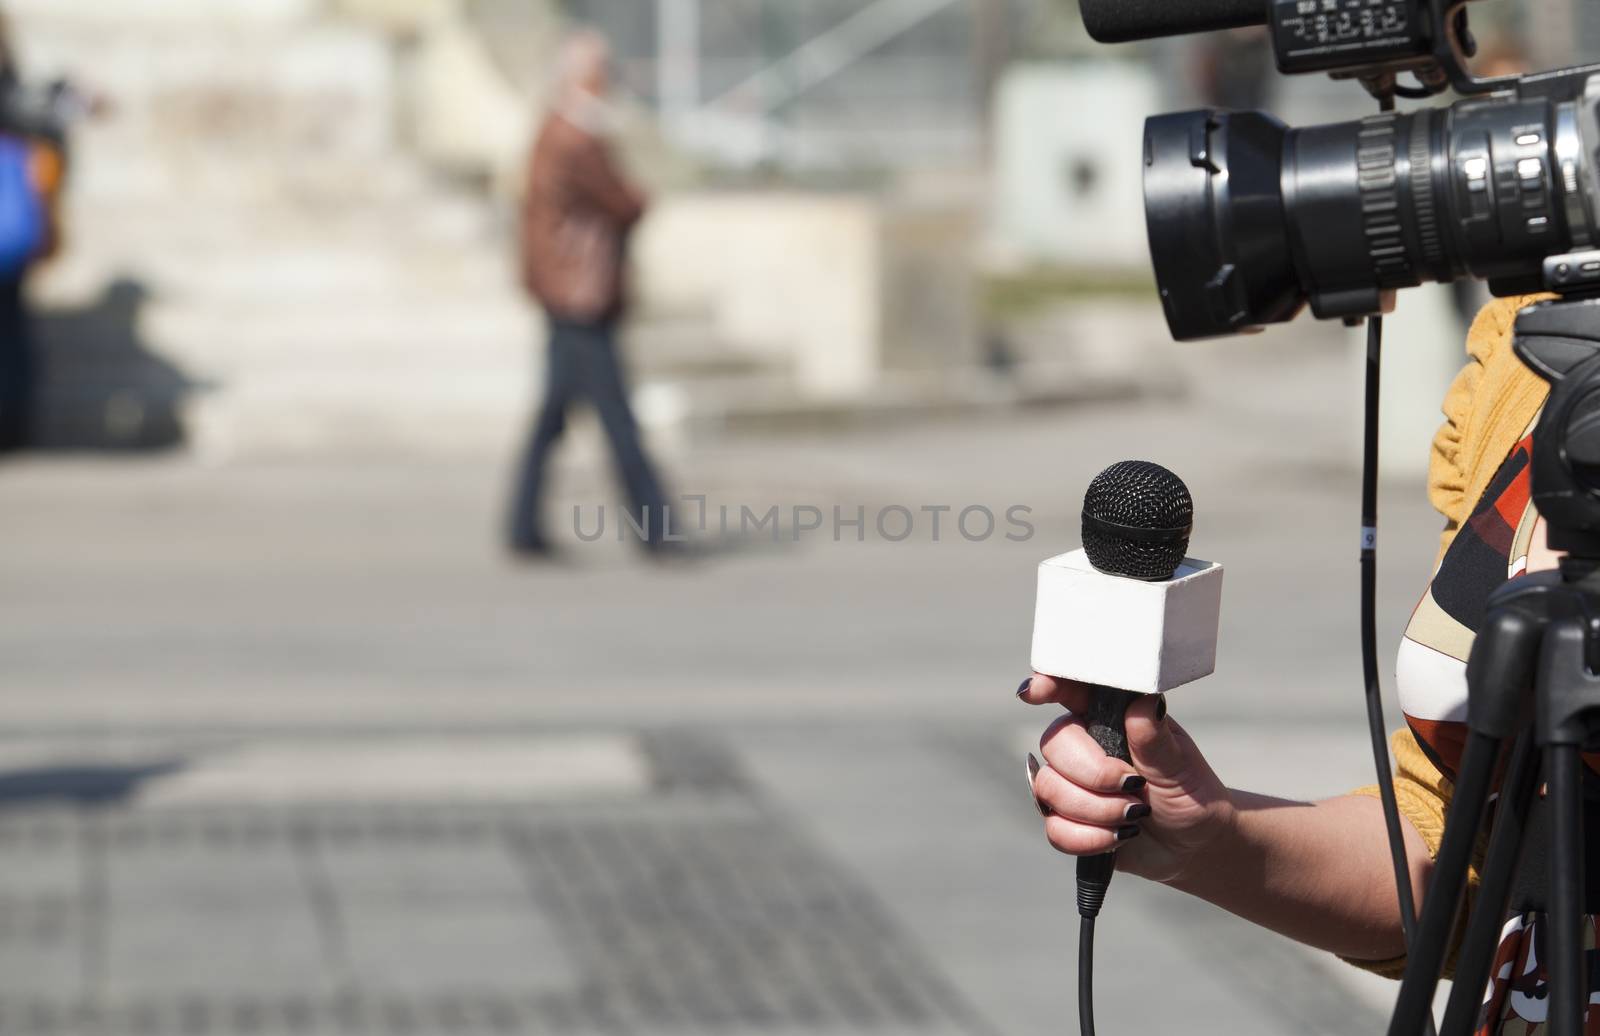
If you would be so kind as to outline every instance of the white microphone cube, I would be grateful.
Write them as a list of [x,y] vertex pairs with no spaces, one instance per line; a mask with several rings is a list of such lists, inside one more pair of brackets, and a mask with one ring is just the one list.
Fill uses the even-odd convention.
[[1109,575],[1095,569],[1082,549],[1048,559],[1039,565],[1032,661],[1033,670],[1043,674],[1135,692],[1160,693],[1211,674],[1215,668],[1223,572],[1219,564],[1186,558],[1169,581],[1151,582]]

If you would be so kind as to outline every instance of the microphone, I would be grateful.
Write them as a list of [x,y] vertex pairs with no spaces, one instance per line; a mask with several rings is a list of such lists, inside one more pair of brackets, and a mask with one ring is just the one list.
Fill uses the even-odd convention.
[[[1040,565],[1031,658],[1034,671],[1091,685],[1093,706],[1085,717],[1090,735],[1110,755],[1131,763],[1124,727],[1125,711],[1140,694],[1161,693],[1214,672],[1223,572],[1221,565],[1185,557],[1193,524],[1193,501],[1183,481],[1168,469],[1147,461],[1124,461],[1106,468],[1091,482],[1085,497],[1082,519],[1083,548],[1045,561]],[[1088,921],[1097,915],[1115,867],[1113,854],[1079,859],[1079,913]]]
[[1040,563],[1031,659],[1036,672],[1125,692],[1161,693],[1214,672],[1223,569],[1220,565],[1185,557],[1193,522],[1193,501],[1183,481],[1165,467],[1146,461],[1124,461],[1106,468],[1090,484],[1083,503],[1082,548]]
[[1268,0],[1080,0],[1082,22],[1092,38],[1101,43],[1118,43],[1167,36],[1268,24]]
[[[1091,685],[1091,707],[1086,718],[1088,732],[1107,754],[1131,763],[1125,730],[1125,711],[1140,693],[1160,693],[1214,671],[1222,579],[1222,566],[1185,557],[1193,524],[1193,501],[1182,479],[1162,466],[1144,461],[1124,461],[1106,468],[1089,484],[1082,515],[1083,548],[1040,564],[1031,662],[1035,671]],[[1080,917],[1078,992],[1080,1034],[1094,1036],[1093,955],[1095,923],[1115,871],[1115,854],[1109,853],[1077,860],[1077,904]]]

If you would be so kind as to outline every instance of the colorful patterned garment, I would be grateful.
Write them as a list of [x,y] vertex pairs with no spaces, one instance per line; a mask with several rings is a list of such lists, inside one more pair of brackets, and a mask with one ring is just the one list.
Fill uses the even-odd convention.
[[1507,580],[1525,573],[1537,512],[1531,505],[1530,472],[1532,435],[1523,435],[1497,472],[1469,519],[1463,524],[1440,561],[1432,581],[1412,615],[1398,653],[1396,676],[1401,705],[1408,725],[1426,756],[1447,778],[1454,780],[1465,741],[1467,696],[1465,663],[1484,616],[1489,595]]
[[[1447,780],[1455,777],[1465,742],[1467,697],[1465,663],[1476,634],[1485,617],[1488,597],[1499,586],[1526,573],[1538,515],[1530,500],[1531,433],[1524,435],[1501,465],[1469,518],[1463,523],[1443,555],[1431,583],[1409,622],[1397,659],[1397,688],[1408,727],[1423,755]],[[1531,1036],[1544,1031],[1547,984],[1542,961],[1545,929],[1538,914],[1513,916],[1505,926],[1480,1017],[1479,1036]],[[1586,1032],[1600,1036],[1600,1004],[1590,1009]],[[1594,947],[1594,918],[1590,918],[1589,946]]]

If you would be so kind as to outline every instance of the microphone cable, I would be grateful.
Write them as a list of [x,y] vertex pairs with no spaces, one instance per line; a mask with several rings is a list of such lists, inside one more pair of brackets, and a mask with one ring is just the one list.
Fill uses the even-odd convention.
[[1080,922],[1078,979],[1079,1032],[1085,1036],[1094,1036],[1095,1031],[1093,1001],[1093,954],[1095,919],[1091,917],[1082,917]]
[[1095,1036],[1093,997],[1093,968],[1095,921],[1103,905],[1115,868],[1115,856],[1112,852],[1090,857],[1080,857],[1077,863],[1077,902],[1080,919],[1078,966],[1078,1005],[1080,1036]]

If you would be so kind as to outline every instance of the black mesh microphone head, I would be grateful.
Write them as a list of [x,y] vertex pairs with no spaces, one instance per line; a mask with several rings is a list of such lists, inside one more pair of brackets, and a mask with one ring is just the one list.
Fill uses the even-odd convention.
[[1085,496],[1082,532],[1083,546],[1093,567],[1108,574],[1152,581],[1170,579],[1185,556],[1193,522],[1193,505],[1188,489],[1177,475],[1158,464],[1142,461],[1123,461],[1106,468],[1092,481]]

